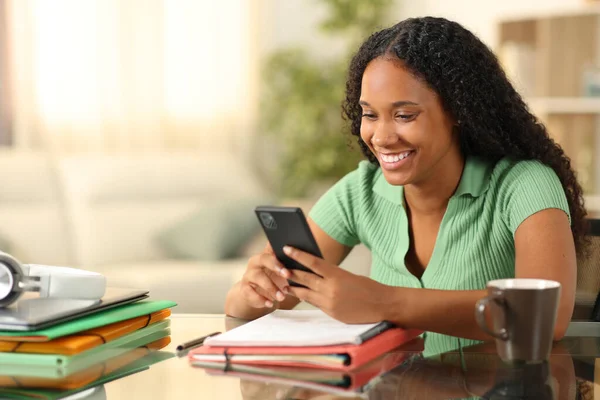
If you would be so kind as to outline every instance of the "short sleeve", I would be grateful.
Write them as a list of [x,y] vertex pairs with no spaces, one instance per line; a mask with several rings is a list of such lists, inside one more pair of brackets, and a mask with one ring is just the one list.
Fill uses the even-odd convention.
[[344,245],[351,247],[358,245],[360,242],[358,230],[358,220],[360,216],[360,208],[361,200],[364,196],[363,192],[369,186],[364,184],[365,175],[371,169],[364,160],[356,170],[352,171],[340,180],[325,193],[317,202],[311,210],[309,215],[322,230],[335,240]]
[[503,217],[513,236],[522,222],[535,213],[547,209],[559,209],[564,211],[571,220],[566,194],[559,179],[554,170],[538,161],[528,160],[515,163],[507,172],[502,182],[500,192]]

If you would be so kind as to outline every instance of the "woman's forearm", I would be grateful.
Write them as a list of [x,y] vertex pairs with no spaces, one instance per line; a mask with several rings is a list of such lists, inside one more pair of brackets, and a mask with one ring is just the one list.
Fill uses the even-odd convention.
[[480,329],[475,319],[475,305],[478,300],[486,296],[486,290],[459,291],[405,288],[393,288],[387,313],[386,319],[401,326],[471,339],[482,340],[491,340],[492,338]]
[[[385,319],[402,326],[459,337],[478,340],[493,340],[493,337],[481,330],[475,319],[475,306],[478,300],[488,295],[486,290],[442,290],[396,287],[392,287],[389,296]],[[560,323],[568,319],[560,314],[568,312],[568,307],[563,310],[559,309],[553,336],[555,341],[563,338],[569,323]],[[487,323],[491,326],[491,317],[486,315]]]

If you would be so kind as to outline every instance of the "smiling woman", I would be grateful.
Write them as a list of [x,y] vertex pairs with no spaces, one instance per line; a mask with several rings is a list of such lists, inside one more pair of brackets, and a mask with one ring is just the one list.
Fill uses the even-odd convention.
[[[333,186],[311,210],[309,222],[323,255],[323,260],[294,249],[287,249],[288,255],[317,273],[284,270],[269,249],[250,260],[245,276],[229,293],[225,311],[232,315],[248,318],[264,314],[274,307],[290,308],[303,299],[345,322],[371,322],[388,319],[400,326],[471,339],[491,339],[475,323],[474,309],[476,301],[484,296],[487,281],[511,277],[556,280],[563,286],[554,337],[563,337],[573,312],[576,277],[576,249],[583,250],[584,216],[581,189],[562,150],[551,139],[507,79],[493,53],[471,33],[458,24],[445,19],[428,17],[407,20],[369,36],[350,64],[343,111],[367,160]],[[370,278],[354,275],[337,267],[351,249],[361,242],[371,250],[373,261]],[[285,277],[307,287],[289,287]]]

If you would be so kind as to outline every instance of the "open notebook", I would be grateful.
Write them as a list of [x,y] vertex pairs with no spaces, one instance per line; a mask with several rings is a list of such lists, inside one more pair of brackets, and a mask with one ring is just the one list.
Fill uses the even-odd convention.
[[298,310],[284,311],[279,310],[220,335],[207,339],[203,346],[192,350],[189,354],[190,363],[200,367],[212,363],[223,363],[225,369],[231,364],[266,365],[294,367],[313,367],[337,370],[351,370],[414,339],[422,332],[395,327],[387,322],[371,324],[347,324],[337,321],[318,310],[314,311]]
[[204,344],[208,346],[233,347],[291,347],[324,346],[351,344],[359,344],[393,327],[391,323],[385,321],[371,324],[346,324],[336,320],[319,310],[276,310],[276,311],[225,333],[208,338]]

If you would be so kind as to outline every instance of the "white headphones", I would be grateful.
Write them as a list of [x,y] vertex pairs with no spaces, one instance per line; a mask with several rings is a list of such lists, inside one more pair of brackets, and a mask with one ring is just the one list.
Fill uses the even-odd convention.
[[88,299],[99,299],[105,294],[106,286],[106,279],[102,274],[71,268],[30,264],[22,264],[10,255],[0,251],[0,307],[6,307],[13,303],[26,291],[39,293],[41,297]]

